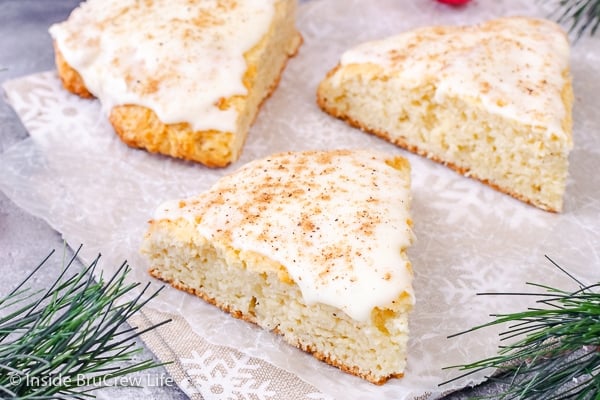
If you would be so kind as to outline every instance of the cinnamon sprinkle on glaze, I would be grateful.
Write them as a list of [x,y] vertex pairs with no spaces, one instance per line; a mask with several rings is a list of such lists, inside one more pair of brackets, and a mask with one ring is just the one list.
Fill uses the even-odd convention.
[[307,303],[318,302],[338,307],[356,320],[368,320],[374,308],[387,306],[404,293],[412,297],[412,271],[404,253],[414,239],[410,223],[410,165],[404,160],[368,151],[335,150],[280,153],[265,159],[253,161],[234,173],[222,178],[208,191],[193,199],[186,200],[183,208],[166,203],[158,209],[155,219],[185,219],[194,222],[199,215],[198,232],[209,240],[220,242],[239,250],[259,253],[284,266],[292,280],[299,286]]

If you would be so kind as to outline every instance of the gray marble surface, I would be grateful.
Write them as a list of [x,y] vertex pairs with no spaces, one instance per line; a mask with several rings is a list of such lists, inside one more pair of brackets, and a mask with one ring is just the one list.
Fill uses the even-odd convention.
[[[0,0],[0,82],[14,78],[54,68],[52,45],[47,29],[51,23],[65,19],[80,0]],[[55,231],[44,221],[23,211],[0,191],[0,274],[3,278],[0,287],[0,296],[5,294],[18,283],[54,248],[59,253],[30,283],[35,288],[42,288],[56,276],[60,268],[60,254],[63,250],[63,242],[60,234]],[[103,389],[95,394],[100,398],[123,398],[183,399],[188,397],[175,386],[154,386],[140,389]],[[0,153],[29,136],[12,109],[0,97]],[[465,399],[471,396],[494,393],[498,388],[492,384],[485,384],[473,390],[468,390],[448,396],[445,400],[456,400]],[[148,376],[159,377],[166,372],[163,368],[157,368],[151,372],[145,374],[144,378],[152,382],[161,381]],[[145,348],[138,358],[143,359],[153,358],[152,353]]]

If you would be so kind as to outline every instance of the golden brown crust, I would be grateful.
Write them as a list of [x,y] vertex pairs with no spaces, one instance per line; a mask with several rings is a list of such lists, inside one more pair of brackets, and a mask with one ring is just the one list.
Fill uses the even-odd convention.
[[[150,109],[142,106],[129,104],[115,107],[110,111],[109,120],[115,131],[122,141],[131,147],[144,149],[153,153],[160,153],[187,160],[196,161],[210,167],[226,167],[231,161],[231,155],[227,148],[233,134],[214,131],[193,131],[187,123],[171,124],[166,124],[159,120],[158,116]],[[65,89],[84,98],[95,98],[92,94],[88,91],[79,73],[66,62],[61,52],[55,45],[55,57],[59,76]],[[215,146],[218,142],[219,146]]]
[[[150,152],[163,154],[186,160],[199,162],[209,167],[224,167],[234,161],[228,144],[232,141],[233,134],[229,132],[225,133],[213,130],[207,131],[193,131],[188,123],[166,124],[161,121],[152,109],[142,106],[129,104],[115,107],[110,111],[109,120],[115,131],[122,141],[130,147],[144,149]],[[55,45],[55,57],[58,73],[64,88],[70,92],[84,98],[94,98],[93,94],[88,91],[79,73],[66,62],[61,52]]]
[[150,109],[142,106],[132,105],[114,106],[109,116],[109,120],[115,131],[122,141],[131,147],[144,149],[150,152],[163,154],[182,159],[199,162],[209,167],[223,167],[233,161],[229,144],[233,139],[233,134],[229,132],[222,132],[213,130],[205,131],[193,131],[188,123],[165,124],[159,120],[158,116]]
[[79,73],[72,68],[66,61],[63,56],[61,51],[58,48],[55,41],[53,44],[54,47],[55,59],[58,75],[64,88],[68,91],[84,98],[95,98],[87,89]]
[[[378,377],[370,373],[361,373],[358,366],[347,365],[333,359],[327,355],[312,348],[310,345],[298,342],[294,346],[310,354],[317,359],[348,373],[364,379],[376,385],[382,385],[392,378],[402,378],[404,373],[394,374],[384,377]],[[153,277],[163,281],[178,289],[201,298],[208,303],[213,305],[236,318],[252,323],[256,324],[256,318],[250,314],[246,314],[241,311],[220,303],[216,299],[205,294],[205,293],[185,285],[172,279],[167,279],[162,276],[158,268],[153,268],[148,271]],[[276,327],[272,331],[279,335],[284,335]]]
[[[209,167],[224,167],[238,159],[245,141],[247,131],[257,116],[262,105],[271,95],[278,85],[289,58],[295,56],[302,42],[302,37],[294,28],[289,26],[288,17],[279,17],[268,33],[253,49],[244,54],[248,67],[242,81],[250,94],[246,96],[235,96],[221,99],[218,106],[223,109],[234,108],[239,114],[237,132],[225,132],[214,130],[195,131],[186,123],[164,124],[158,117],[153,110],[139,105],[128,104],[114,107],[110,112],[109,120],[118,136],[129,146],[182,159],[201,163]],[[58,73],[65,89],[84,98],[94,98],[93,94],[89,92],[79,73],[68,64],[55,43],[55,56]],[[259,79],[266,78],[267,87],[259,88]],[[274,75],[269,76],[268,69],[280,65]],[[262,59],[267,52],[271,52],[276,55],[263,61]],[[285,9],[281,15],[293,15],[293,11]],[[283,34],[282,29],[287,30],[285,37],[277,38],[277,34]],[[269,45],[269,40],[281,42]],[[263,69],[260,77],[259,64]],[[251,100],[252,91],[256,92]]]
[[[154,111],[145,107],[136,105],[115,106],[111,111],[109,119],[115,131],[126,144],[132,147],[144,149],[150,152],[164,154],[186,160],[199,162],[209,167],[225,167],[237,158],[237,154],[232,154],[231,145],[235,139],[233,132],[223,132],[214,130],[200,131],[193,131],[188,123],[166,124],[162,123]],[[262,105],[272,94],[277,87],[290,57],[295,56],[302,42],[302,37],[298,35],[298,42],[293,47],[281,67],[276,78],[270,85],[266,94],[259,104],[258,108],[249,125],[253,124]],[[255,69],[250,67],[243,78],[244,84],[248,89],[254,86],[256,77]],[[224,100],[222,107],[234,107],[240,109],[244,100],[241,96],[236,96]]]
[[[415,154],[426,157],[451,169],[462,175],[479,181],[489,186],[498,191],[509,195],[532,206],[556,213],[561,211],[547,205],[535,204],[529,199],[506,188],[501,187],[486,179],[483,179],[469,173],[469,169],[455,165],[421,149],[417,146],[408,143],[400,137],[395,139],[387,132],[371,128],[352,118],[334,107],[330,106],[325,96],[322,95],[321,90],[317,90],[317,103],[320,108],[327,113],[367,133],[372,134]],[[339,66],[331,70],[332,75]]]

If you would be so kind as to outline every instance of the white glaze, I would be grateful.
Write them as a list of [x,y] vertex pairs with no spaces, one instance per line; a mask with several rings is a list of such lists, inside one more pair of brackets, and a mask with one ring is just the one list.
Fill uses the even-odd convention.
[[567,111],[561,101],[556,101],[569,78],[563,75],[569,66],[569,45],[567,37],[558,25],[548,20],[516,17],[507,17],[472,26],[425,27],[380,40],[362,44],[344,53],[341,59],[341,65],[368,63],[377,64],[406,84],[410,88],[433,82],[435,86],[435,101],[440,102],[449,97],[458,97],[471,101],[480,102],[489,111],[519,122],[542,128],[548,136],[554,135],[561,140],[571,143],[571,135],[563,130],[562,123]]
[[309,304],[319,302],[339,308],[356,320],[368,320],[374,307],[387,307],[404,292],[413,298],[411,268],[400,253],[413,242],[413,234],[409,223],[410,185],[410,174],[407,168],[402,172],[386,164],[384,160],[392,158],[378,153],[363,151],[335,151],[323,152],[285,153],[249,163],[237,172],[221,179],[207,192],[193,199],[169,202],[159,208],[155,216],[156,220],[185,218],[197,226],[199,233],[209,240],[228,243],[236,249],[259,253],[283,265],[302,292],[305,301]]
[[242,1],[212,0],[190,2],[185,0],[88,0],[75,9],[67,21],[51,26],[50,32],[67,63],[80,74],[88,90],[98,98],[107,114],[115,105],[132,104],[144,106],[153,110],[163,123],[188,122],[194,130],[215,130],[235,132],[238,113],[234,109],[220,110],[217,105],[220,99],[248,93],[241,80],[247,68],[244,53],[252,48],[266,34],[274,14],[274,0],[246,0]]

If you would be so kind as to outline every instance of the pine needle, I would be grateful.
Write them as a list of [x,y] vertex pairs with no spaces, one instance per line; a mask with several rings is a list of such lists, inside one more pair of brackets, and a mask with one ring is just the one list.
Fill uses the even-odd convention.
[[489,379],[502,384],[504,392],[490,397],[504,400],[523,399],[555,400],[562,399],[574,399],[583,400],[600,398],[600,294],[597,290],[600,284],[584,285],[556,263],[547,257],[550,262],[564,273],[580,287],[574,291],[563,290],[529,282],[529,285],[545,290],[539,293],[515,293],[511,295],[539,297],[537,303],[541,307],[533,307],[521,312],[492,315],[495,319],[487,323],[457,334],[452,337],[499,324],[507,324],[506,330],[500,333],[501,341],[516,340],[512,343],[500,346],[496,356],[467,364],[447,367],[467,372],[439,385],[444,385],[475,373],[488,370],[494,373]]
[[569,32],[573,32],[577,40],[587,32],[593,37],[600,25],[600,0],[560,0],[557,8],[553,14],[559,23],[566,23],[569,27]]
[[[26,287],[29,281],[46,263],[54,252],[50,253],[17,287],[0,300],[0,310],[7,315],[0,317],[0,398],[25,398],[48,399],[66,396],[73,398],[86,398],[95,397],[89,392],[109,385],[111,379],[163,365],[152,360],[133,362],[134,358],[142,349],[136,347],[135,338],[170,321],[166,320],[141,331],[127,327],[123,324],[159,293],[161,289],[148,294],[149,284],[143,287],[136,283],[125,283],[129,268],[125,262],[107,281],[101,276],[96,282],[93,277],[100,255],[88,266],[79,272],[71,272],[81,246],[66,264],[60,276],[45,290],[33,292]],[[131,300],[125,300],[126,296],[132,295],[135,288],[138,294]]]

